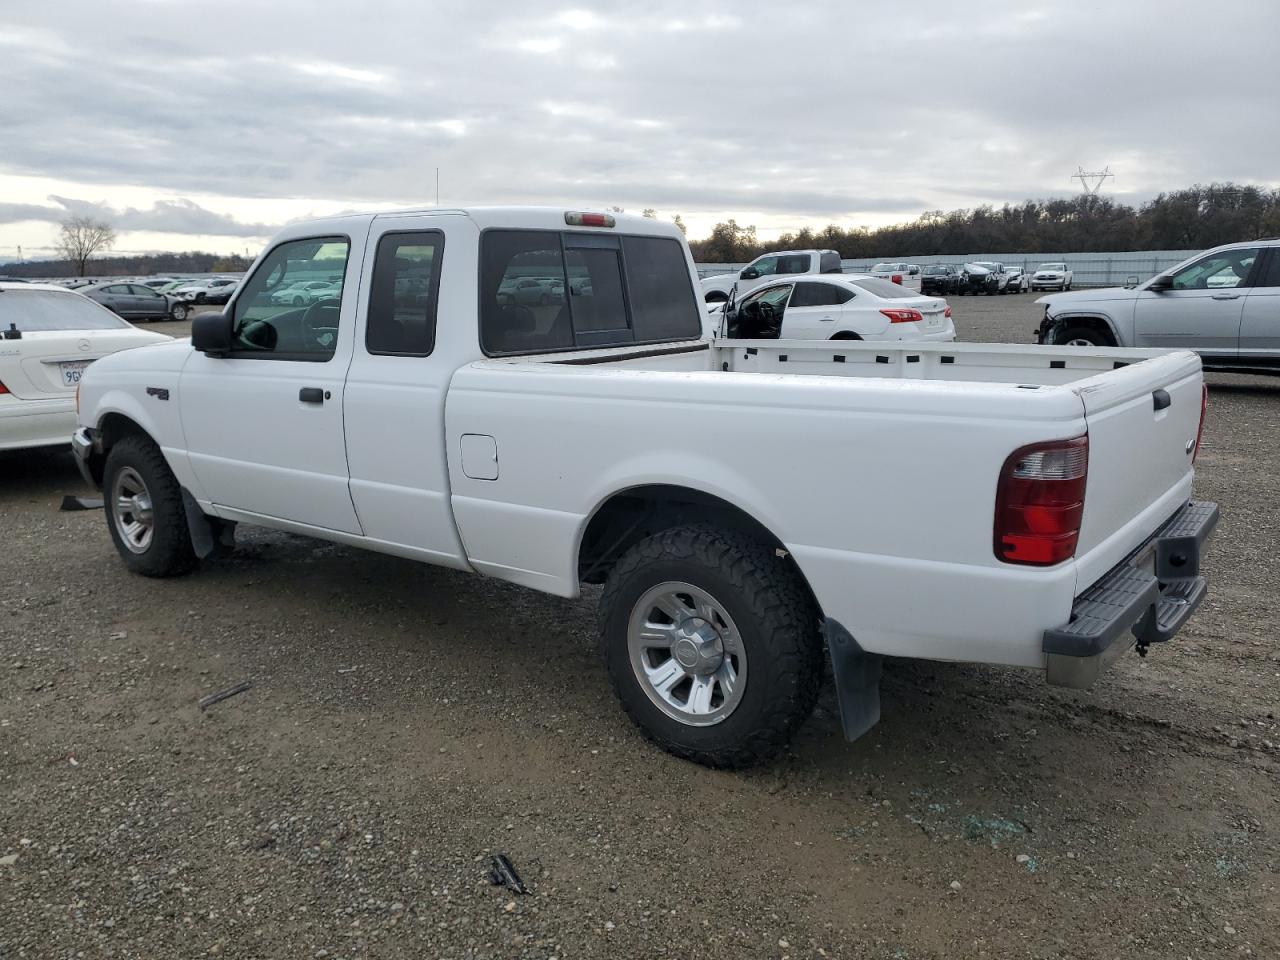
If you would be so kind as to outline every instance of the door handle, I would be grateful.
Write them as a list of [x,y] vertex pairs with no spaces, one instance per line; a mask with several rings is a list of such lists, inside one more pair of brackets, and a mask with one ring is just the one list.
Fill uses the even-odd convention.
[[1160,388],[1152,392],[1154,411],[1159,411],[1168,408],[1171,404],[1171,396],[1166,390]]
[[325,392],[321,388],[309,387],[304,387],[299,390],[299,401],[306,403],[311,403],[322,404],[326,396]]
[[1219,300],[1233,300],[1238,298],[1242,295],[1236,291],[1232,291],[1213,294],[1212,299]]
[[824,316],[820,318],[822,322],[833,322],[835,317],[831,316]]

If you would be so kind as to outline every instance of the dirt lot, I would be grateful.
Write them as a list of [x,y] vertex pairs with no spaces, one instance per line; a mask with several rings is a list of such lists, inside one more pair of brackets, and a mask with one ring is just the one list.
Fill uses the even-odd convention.
[[[900,661],[886,668],[883,722],[855,745],[842,741],[829,693],[786,757],[751,773],[714,773],[660,754],[642,739],[615,704],[594,649],[594,594],[572,603],[501,584],[282,534],[242,529],[237,554],[178,581],[158,582],[128,575],[113,553],[100,512],[59,513],[63,493],[86,493],[67,453],[0,454],[0,957],[609,957],[1136,958],[1280,956],[1280,643],[1274,565],[1280,533],[1280,380],[1215,377],[1197,492],[1222,503],[1223,519],[1208,556],[1212,595],[1180,637],[1143,660],[1131,655],[1085,694],[1047,688],[1038,676],[1016,670]],[[1028,342],[1037,313],[1028,297],[954,300],[961,337]],[[483,858],[507,852],[533,893],[518,897],[485,882]],[[245,679],[253,689],[200,713],[197,698]]]

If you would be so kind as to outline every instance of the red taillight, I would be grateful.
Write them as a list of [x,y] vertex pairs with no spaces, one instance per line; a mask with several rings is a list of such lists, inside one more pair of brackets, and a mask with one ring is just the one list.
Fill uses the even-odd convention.
[[949,305],[944,308],[944,318],[952,318],[952,309]]
[[6,394],[10,393],[9,392],[8,388],[4,385],[2,381],[0,381],[0,395]]
[[917,310],[909,308],[886,308],[879,311],[884,315],[889,318],[891,323],[920,322],[924,319],[921,312]]
[[1083,512],[1088,464],[1088,437],[1082,436],[1074,439],[1035,444],[1018,449],[1006,459],[999,478],[996,496],[994,528],[994,550],[997,558],[1005,562],[1030,565],[1054,565],[1072,557],[1076,549]]
[[1202,384],[1202,399],[1200,417],[1192,460],[1194,465],[1201,445],[1201,441],[1206,417],[1208,397],[1207,385]]
[[901,285],[903,282],[903,276],[900,274],[893,274],[891,277],[891,282]]

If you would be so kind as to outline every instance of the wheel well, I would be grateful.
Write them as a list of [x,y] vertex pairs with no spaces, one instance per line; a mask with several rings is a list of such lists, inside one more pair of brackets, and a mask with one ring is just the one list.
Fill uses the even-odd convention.
[[839,331],[830,338],[832,340],[862,340],[863,338],[855,332],[851,331]]
[[578,561],[579,581],[585,583],[603,583],[617,560],[636,543],[663,530],[695,523],[710,523],[721,528],[744,533],[768,547],[784,553],[817,607],[817,601],[798,566],[778,537],[743,509],[717,496],[693,489],[671,485],[649,485],[619,492],[600,506],[589,521],[580,545]]
[[136,435],[149,436],[142,427],[126,415],[113,412],[105,415],[98,426],[98,442],[91,453],[88,464],[91,474],[100,486],[102,482],[106,457],[112,447],[127,436]]
[[1069,316],[1058,319],[1058,339],[1069,329],[1073,327],[1082,327],[1096,332],[1107,341],[1104,345],[1113,346],[1117,345],[1117,340],[1109,324],[1102,317],[1088,316]]

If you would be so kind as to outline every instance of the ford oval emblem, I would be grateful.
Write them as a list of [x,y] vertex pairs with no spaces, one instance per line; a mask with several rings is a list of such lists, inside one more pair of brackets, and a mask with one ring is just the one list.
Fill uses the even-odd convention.
[[83,338],[78,341],[78,347],[82,352],[91,350],[91,342],[87,339]]

